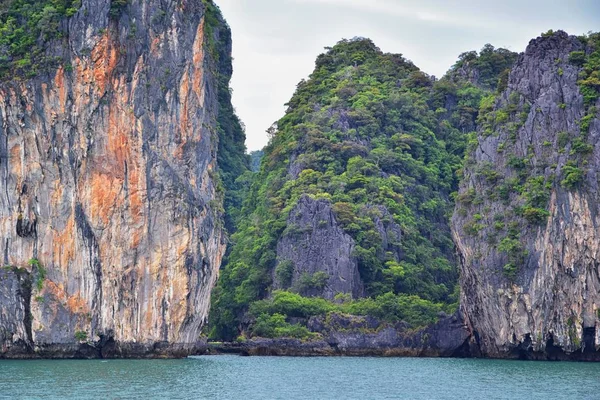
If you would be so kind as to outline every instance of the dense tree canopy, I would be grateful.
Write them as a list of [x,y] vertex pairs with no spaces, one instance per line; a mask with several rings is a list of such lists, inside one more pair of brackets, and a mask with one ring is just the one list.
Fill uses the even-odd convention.
[[[379,315],[378,308],[390,306],[391,297],[400,311],[389,314],[391,318],[408,319],[416,326],[431,322],[441,310],[451,311],[457,300],[457,275],[448,221],[453,205],[450,194],[457,189],[456,171],[461,167],[469,130],[475,130],[475,119],[486,90],[464,79],[444,79],[437,82],[400,55],[382,53],[370,40],[359,38],[340,42],[318,57],[314,71],[308,80],[300,82],[284,117],[277,123],[258,172],[254,176],[238,222],[238,229],[232,238],[232,247],[213,298],[211,321],[213,337],[233,339],[238,333],[242,319],[248,310],[265,327],[271,315],[277,315],[272,322],[281,322],[280,316],[293,316],[306,302],[317,308],[317,312],[339,311],[341,306],[319,299],[305,299],[297,295],[285,297],[290,308],[279,308],[272,303],[286,294],[281,292],[275,299],[263,300],[271,291],[273,271],[276,264],[276,244],[286,226],[287,217],[301,196],[307,194],[317,199],[326,199],[331,203],[338,222],[357,244],[354,254],[371,301],[351,300],[340,311],[360,313],[369,304],[370,313]],[[401,226],[403,236],[394,243],[402,257],[394,257],[384,248],[381,236],[375,228],[375,221],[382,218]],[[480,56],[468,56],[482,70],[487,82],[496,71],[489,72],[484,58],[498,54],[493,48],[485,48]]]
[[50,58],[45,55],[45,43],[52,39],[61,37],[64,33],[60,25],[61,20],[76,13],[81,4],[80,0],[5,0],[0,3],[0,77],[33,76],[45,68],[62,61]]

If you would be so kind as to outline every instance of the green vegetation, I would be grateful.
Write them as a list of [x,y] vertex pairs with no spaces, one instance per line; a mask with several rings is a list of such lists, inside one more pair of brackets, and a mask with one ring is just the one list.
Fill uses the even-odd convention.
[[286,316],[282,314],[276,313],[271,315],[267,314],[261,314],[257,317],[252,330],[253,335],[256,336],[268,338],[283,337],[288,337],[302,339],[307,339],[312,337],[316,334],[311,333],[307,328],[298,324],[290,324],[286,322]]
[[581,67],[585,64],[586,60],[586,55],[584,51],[575,51],[570,53],[569,58],[569,63],[570,63],[576,66]]
[[578,82],[580,90],[584,97],[584,104],[589,107],[594,106],[596,102],[600,97],[600,33],[594,33],[589,35],[586,39],[588,47],[588,53],[583,56],[578,52],[575,55],[571,53],[572,58],[574,56],[575,61],[582,66],[582,70],[579,76],[580,80]]
[[87,341],[88,338],[88,334],[84,331],[76,331],[74,336],[77,341],[82,342]]
[[213,138],[218,144],[218,175],[214,176],[217,182],[218,193],[224,202],[225,217],[225,226],[229,232],[233,232],[242,206],[242,200],[246,195],[251,180],[250,163],[250,157],[245,154],[245,133],[241,122],[236,114],[231,101],[231,92],[229,84],[233,70],[231,55],[227,44],[231,39],[231,31],[224,21],[218,8],[212,1],[202,0],[206,7],[206,15],[205,32],[208,43],[208,50],[217,67],[216,71],[211,71],[216,75],[218,83],[217,93],[219,106],[217,121],[217,131],[213,133]]
[[313,274],[303,274],[300,278],[297,288],[294,288],[300,293],[304,293],[314,291],[321,291],[326,285],[329,278],[328,274],[322,271],[320,271]]
[[47,272],[38,259],[33,258],[28,261],[29,265],[35,270],[33,271],[37,273],[36,283],[36,287],[39,292],[43,289],[43,285],[46,278]]
[[502,48],[495,49],[491,44],[486,44],[480,52],[471,51],[463,53],[459,56],[459,61],[453,66],[453,71],[463,67],[469,67],[477,69],[479,73],[479,85],[489,90],[497,90],[500,92],[504,90],[507,80],[508,71],[517,59],[518,54]]
[[546,222],[550,214],[547,210],[533,207],[526,207],[523,211],[523,215],[526,220],[533,224],[542,224]]
[[559,132],[557,142],[559,149],[564,149],[567,145],[569,143],[570,137],[568,133],[566,132]]
[[505,253],[509,261],[503,268],[503,273],[506,278],[512,281],[515,281],[520,266],[524,264],[527,253],[522,244],[515,233],[517,232],[512,232],[498,244],[498,251]]
[[278,280],[280,287],[287,288],[291,286],[292,282],[294,267],[294,263],[288,260],[278,263],[276,270],[276,276]]
[[584,98],[584,105],[587,107],[586,114],[582,119],[580,123],[581,134],[586,138],[589,131],[592,120],[596,118],[597,112],[596,104],[600,96],[600,33],[594,33],[580,38],[587,46],[587,52],[574,52],[570,54],[570,62],[574,64],[582,67],[579,77],[578,83],[580,91]]
[[[454,304],[457,300],[455,290],[457,276],[447,217],[454,208],[449,194],[457,189],[456,171],[461,167],[466,141],[463,133],[454,125],[440,126],[442,118],[437,106],[446,95],[459,94],[463,104],[474,109],[470,113],[471,126],[483,93],[469,85],[456,85],[450,82],[446,92],[412,64],[398,55],[384,54],[368,39],[344,40],[318,57],[315,70],[308,81],[302,81],[289,103],[287,113],[277,124],[263,158],[261,169],[252,180],[238,220],[237,231],[232,237],[233,244],[214,294],[211,315],[211,337],[230,339],[237,337],[239,324],[247,310],[271,291],[273,274],[285,288],[289,280],[289,270],[283,268],[274,273],[277,241],[286,228],[288,215],[303,194],[330,201],[340,225],[356,242],[355,254],[361,276],[372,299],[389,292],[408,301],[422,301],[428,304]],[[377,220],[399,225],[404,235],[385,246],[376,226]],[[323,276],[302,278],[300,283],[316,288],[323,284]],[[290,176],[291,169],[298,170],[297,176]],[[394,254],[403,254],[399,261]]]
[[576,189],[583,182],[584,174],[583,170],[580,169],[573,161],[569,161],[562,169],[563,175],[563,180],[561,181],[561,185],[571,190]]
[[440,312],[453,312],[452,306],[426,301],[417,296],[399,295],[388,293],[372,298],[367,298],[355,300],[345,299],[339,296],[340,301],[332,302],[321,298],[309,297],[304,297],[296,293],[285,291],[274,291],[272,298],[254,302],[250,309],[250,315],[257,319],[250,333],[255,336],[270,337],[286,336],[300,338],[309,338],[314,335],[301,325],[292,325],[285,321],[291,318],[298,320],[331,313],[338,313],[362,316],[373,316],[383,321],[391,322],[404,321],[410,324],[415,328],[422,327],[435,322]]
[[262,150],[257,150],[249,153],[249,154],[251,161],[251,170],[254,172],[258,172],[260,168],[260,164],[264,155],[264,151]]
[[580,154],[585,155],[589,154],[593,152],[593,146],[585,142],[584,141],[581,137],[576,137],[573,142],[571,153],[574,154]]
[[62,60],[47,56],[45,50],[48,43],[53,40],[61,38],[64,34],[64,29],[60,22],[76,13],[80,5],[80,0],[5,0],[0,3],[0,79],[14,78],[19,76],[32,77],[59,64]]
[[109,14],[111,18],[118,18],[121,14],[128,3],[128,0],[111,0]]

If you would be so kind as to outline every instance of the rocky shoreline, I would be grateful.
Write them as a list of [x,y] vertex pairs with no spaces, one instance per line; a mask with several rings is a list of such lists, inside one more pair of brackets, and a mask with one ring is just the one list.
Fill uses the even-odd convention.
[[391,324],[383,323],[372,317],[360,317],[335,314],[328,316],[327,321],[309,321],[314,330],[319,330],[317,338],[305,340],[286,338],[257,338],[236,342],[207,343],[207,354],[236,354],[254,356],[370,356],[393,357],[476,357],[480,355],[471,339],[471,335],[459,315],[445,318],[428,328],[415,331],[403,323]]
[[0,360],[22,360],[45,359],[157,359],[178,359],[187,357],[191,355],[206,354],[209,348],[204,340],[194,344],[174,344],[166,342],[146,343],[117,343],[112,340],[107,341],[79,343],[52,344],[33,347],[27,343],[19,342],[8,348],[0,349]]
[[583,362],[600,362],[600,352],[596,351],[590,352],[580,351],[573,353],[565,353],[558,348],[545,352],[535,352],[519,348],[507,353],[493,356],[482,356],[477,345],[467,346],[452,350],[448,349],[424,348],[402,346],[394,347],[379,346],[371,347],[342,347],[324,340],[304,342],[300,340],[284,338],[278,339],[267,339],[260,338],[239,342],[222,342],[208,343],[205,352],[195,355],[228,355],[251,356],[302,357],[403,357],[446,358],[472,358],[518,360],[527,361],[560,361]]
[[323,356],[393,357],[485,358],[496,359],[550,361],[600,361],[600,352],[593,345],[588,337],[578,350],[566,353],[559,345],[555,345],[552,337],[548,338],[544,351],[536,350],[531,340],[523,342],[517,342],[506,351],[492,354],[484,354],[481,350],[482,346],[480,333],[471,328],[460,312],[452,316],[441,318],[438,323],[417,331],[403,322],[392,324],[379,321],[372,317],[362,317],[334,314],[330,314],[327,318],[321,317],[312,318],[308,324],[312,331],[319,333],[314,338],[304,340],[289,338],[254,338],[232,342],[208,342],[203,353],[213,355],[234,354],[245,356],[289,356],[300,357]]

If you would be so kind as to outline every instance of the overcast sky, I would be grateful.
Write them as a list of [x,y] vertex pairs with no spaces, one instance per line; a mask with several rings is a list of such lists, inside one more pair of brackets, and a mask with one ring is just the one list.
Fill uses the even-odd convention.
[[441,77],[455,61],[461,52],[480,48],[487,43],[519,52],[524,50],[529,40],[550,29],[562,29],[572,34],[580,34],[600,30],[600,0],[215,0],[231,27],[233,35],[234,74],[232,82],[234,107],[246,126],[247,146],[250,151],[262,148],[267,142],[266,129],[284,115],[284,105],[291,97],[298,82],[312,72],[316,58],[326,46],[331,46],[341,39],[359,36],[371,38],[383,51],[402,54],[426,73]]

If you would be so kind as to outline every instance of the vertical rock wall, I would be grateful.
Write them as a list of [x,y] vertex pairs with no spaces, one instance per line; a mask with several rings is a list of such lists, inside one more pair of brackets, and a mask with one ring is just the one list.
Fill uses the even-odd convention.
[[[598,175],[600,168],[600,121],[596,118],[591,120],[589,131],[582,130],[582,121],[589,113],[578,86],[580,68],[568,61],[573,51],[591,51],[578,38],[559,32],[532,41],[511,72],[507,90],[498,97],[490,114],[493,127],[480,126],[478,144],[467,160],[453,223],[454,236],[461,258],[462,311],[484,355],[495,357],[519,356],[524,357],[575,358],[595,352],[600,344],[600,285],[599,254],[600,199],[598,191]],[[583,173],[580,183],[570,184],[568,178],[574,168]]]
[[[277,247],[278,267],[275,271],[276,276],[274,280],[276,288],[295,286],[305,295],[321,296],[330,300],[340,293],[349,294],[356,298],[364,296],[364,289],[358,268],[358,263],[353,254],[356,242],[338,225],[329,202],[325,200],[315,200],[307,196],[303,196],[290,214],[285,232],[279,240]],[[287,265],[290,281],[282,284],[279,271]],[[306,285],[306,280],[318,280],[318,273],[322,274],[323,280]]]
[[[20,312],[1,313],[2,329],[12,331],[12,342],[25,341],[38,351],[85,341],[115,342],[119,351],[151,351],[154,343],[164,342],[185,347],[196,342],[207,316],[210,295],[225,248],[219,205],[223,201],[216,189],[217,110],[217,63],[213,56],[215,39],[228,28],[218,15],[210,15],[202,0],[131,0],[118,18],[109,16],[110,0],[83,0],[80,10],[67,23],[68,36],[47,51],[67,61],[52,74],[0,83],[0,255],[2,264],[25,268],[32,277],[31,310],[31,338],[19,324]],[[4,311],[7,299],[16,294],[14,277],[0,281],[0,308]]]

